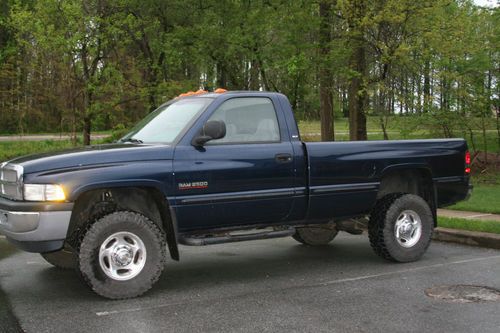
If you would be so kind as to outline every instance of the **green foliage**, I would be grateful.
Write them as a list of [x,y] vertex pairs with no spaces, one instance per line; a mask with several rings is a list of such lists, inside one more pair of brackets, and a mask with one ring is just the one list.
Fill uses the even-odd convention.
[[111,143],[116,141],[120,139],[126,135],[130,130],[130,129],[126,127],[122,124],[117,124],[113,129],[111,135],[103,140],[103,143]]
[[[5,0],[0,7],[0,133],[55,132],[78,132],[88,125],[94,130],[110,130],[120,123],[128,127],[164,102],[187,90],[223,88],[280,91],[288,96],[298,120],[319,120],[320,73],[328,74],[327,86],[331,93],[334,118],[338,121],[347,116],[350,102],[362,100],[359,112],[376,117],[375,127],[382,130],[398,122],[398,137],[409,138],[423,130],[440,137],[467,136],[477,150],[495,150],[500,139],[500,123],[496,141],[490,138],[495,133],[480,130],[490,128],[499,109],[500,16],[498,7],[491,9],[477,7],[470,0],[383,0],[259,1],[107,0],[65,0]],[[326,43],[321,32],[320,4],[327,4],[330,9],[326,29],[331,34]],[[399,121],[394,115],[419,115],[418,124],[403,117]],[[360,86],[350,90],[357,78]]]

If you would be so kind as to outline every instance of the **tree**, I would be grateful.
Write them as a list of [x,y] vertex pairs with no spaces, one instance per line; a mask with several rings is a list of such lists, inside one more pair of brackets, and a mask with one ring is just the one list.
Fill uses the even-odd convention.
[[330,49],[332,41],[332,13],[335,3],[330,0],[324,0],[319,3],[320,28],[319,29],[319,58],[318,69],[320,106],[321,136],[322,141],[334,141],[333,103],[333,82],[334,80],[330,66],[331,62],[329,61],[330,55]]
[[[500,143],[500,120],[491,122],[498,109],[499,70],[498,27],[499,9],[478,8],[469,0],[318,0],[285,1],[277,0],[255,1],[111,0],[57,1],[5,0],[0,7],[0,131],[13,133],[60,130],[84,133],[84,143],[89,144],[91,131],[116,127],[126,128],[167,100],[186,90],[224,88],[278,91],[288,96],[298,120],[321,120],[321,140],[334,140],[334,117],[342,115],[349,118],[350,140],[367,140],[366,118],[370,115],[377,115],[385,139],[389,139],[388,122],[395,115],[417,115],[420,120],[417,127],[404,129],[403,136],[419,126],[437,136],[468,135],[473,146],[491,149],[492,143],[486,139],[489,130],[496,129]],[[482,135],[473,131],[480,127]]]

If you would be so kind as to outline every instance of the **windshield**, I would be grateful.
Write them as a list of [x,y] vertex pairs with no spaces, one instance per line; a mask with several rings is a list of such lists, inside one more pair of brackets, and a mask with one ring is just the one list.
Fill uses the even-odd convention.
[[191,122],[195,120],[197,115],[203,111],[214,99],[208,98],[198,98],[194,99],[182,99],[159,108],[151,113],[134,127],[134,129],[119,141],[126,142],[149,143],[172,143]]

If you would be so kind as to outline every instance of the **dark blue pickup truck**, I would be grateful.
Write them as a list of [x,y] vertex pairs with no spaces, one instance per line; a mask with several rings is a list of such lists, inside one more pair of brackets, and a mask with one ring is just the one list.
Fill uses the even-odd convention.
[[380,257],[397,262],[419,260],[429,245],[433,229],[436,225],[436,208],[465,199],[471,190],[469,183],[470,157],[463,139],[435,140],[346,142],[302,143],[289,101],[283,94],[263,92],[223,92],[181,97],[168,102],[149,115],[117,143],[18,158],[0,165],[0,232],[21,249],[40,254],[56,267],[77,269],[84,280],[96,293],[108,298],[118,299],[138,296],[152,287],[164,269],[167,250],[173,259],[179,260],[178,244],[200,246],[220,243],[290,236],[306,245],[323,245],[331,242],[340,230],[360,234],[359,224],[366,223],[371,246]]

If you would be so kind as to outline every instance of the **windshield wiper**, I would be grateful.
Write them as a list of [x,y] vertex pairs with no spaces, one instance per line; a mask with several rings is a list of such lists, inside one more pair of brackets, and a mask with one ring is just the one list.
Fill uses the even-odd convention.
[[123,142],[139,143],[143,143],[143,141],[142,140],[130,137],[131,138],[127,138],[120,141]]

